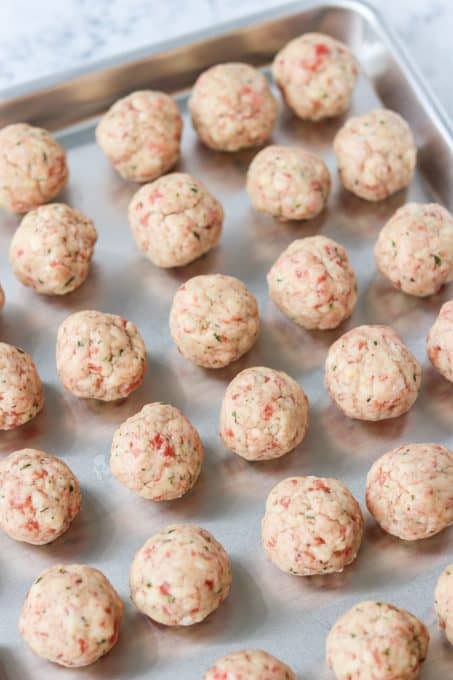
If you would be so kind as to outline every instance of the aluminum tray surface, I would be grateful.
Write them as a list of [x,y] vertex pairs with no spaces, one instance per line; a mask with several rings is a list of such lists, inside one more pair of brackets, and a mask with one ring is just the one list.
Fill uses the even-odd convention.
[[[8,299],[0,321],[0,339],[24,347],[34,357],[45,384],[45,411],[22,429],[0,434],[0,450],[4,455],[27,445],[63,457],[81,480],[84,508],[66,535],[48,546],[32,547],[0,535],[0,678],[21,680],[152,678],[198,680],[218,656],[245,647],[262,647],[290,664],[302,680],[325,680],[332,677],[324,665],[325,637],[338,616],[360,599],[379,598],[409,609],[427,623],[432,637],[428,660],[421,676],[425,680],[446,680],[453,676],[453,653],[438,630],[433,609],[433,589],[439,573],[451,559],[452,529],[423,542],[405,543],[382,532],[368,516],[364,542],[357,561],[342,574],[308,578],[285,575],[267,560],[260,545],[260,523],[268,491],[286,476],[312,474],[343,479],[363,506],[366,470],[379,455],[403,442],[433,441],[452,446],[453,388],[430,368],[425,351],[425,336],[442,303],[452,296],[452,285],[428,300],[409,297],[391,288],[375,270],[372,249],[380,227],[404,201],[438,199],[451,208],[451,139],[442,116],[377,18],[359,3],[346,2],[336,6],[316,8],[300,4],[258,18],[249,25],[230,26],[226,35],[197,36],[195,42],[166,45],[158,54],[134,53],[126,64],[107,64],[91,74],[73,74],[65,84],[42,84],[30,94],[10,93],[0,108],[0,124],[24,119],[53,127],[69,153],[71,180],[61,199],[94,217],[99,233],[93,268],[87,282],[76,292],[61,299],[38,296],[14,279],[7,261],[7,249],[18,219],[1,214],[0,277]],[[184,269],[165,271],[153,266],[139,254],[127,225],[127,205],[136,187],[118,178],[95,144],[93,117],[119,96],[139,86],[159,86],[171,93],[188,86],[206,65],[235,57],[267,67],[274,52],[291,37],[314,28],[344,39],[356,53],[363,67],[350,114],[364,113],[381,102],[402,112],[414,128],[420,150],[419,171],[409,190],[378,204],[364,202],[339,188],[331,142],[343,120],[315,124],[303,123],[282,108],[275,142],[300,145],[323,156],[335,179],[327,210],[318,218],[302,224],[283,224],[253,212],[245,191],[245,173],[254,151],[227,155],[206,150],[198,142],[185,113],[181,169],[200,177],[225,206],[226,220],[221,247]],[[119,644],[102,661],[84,670],[61,669],[34,656],[17,633],[17,618],[25,593],[38,573],[56,562],[84,562],[102,569],[127,603]],[[212,531],[232,557],[234,576],[231,595],[221,608],[201,624],[185,629],[159,627],[139,614],[128,600],[128,568],[135,552],[151,534],[171,522],[193,522]],[[384,423],[364,423],[345,418],[331,402],[323,386],[323,364],[329,345],[344,331],[362,323],[391,323],[423,365],[422,394],[408,415]],[[187,498],[158,505],[137,497],[112,478],[108,461],[113,432],[121,422],[155,399],[179,406],[200,430],[206,449],[206,462],[199,482]],[[256,347],[238,363],[216,372],[195,367],[179,355],[168,333],[168,312],[175,289],[190,276],[217,271],[240,277],[258,297],[263,329]],[[144,384],[121,404],[79,400],[64,391],[56,375],[54,352],[57,327],[70,312],[91,308],[117,313],[137,323],[149,350],[149,368]],[[307,438],[296,451],[275,462],[250,464],[225,450],[218,436],[219,407],[227,383],[242,368],[262,364],[286,371],[300,381],[311,402],[311,422]],[[306,332],[285,318],[268,299],[265,274],[278,255],[294,238],[322,233],[345,245],[359,279],[359,302],[352,318],[336,331]],[[179,95],[180,106],[186,111],[185,92]],[[78,125],[62,129],[69,121]]]

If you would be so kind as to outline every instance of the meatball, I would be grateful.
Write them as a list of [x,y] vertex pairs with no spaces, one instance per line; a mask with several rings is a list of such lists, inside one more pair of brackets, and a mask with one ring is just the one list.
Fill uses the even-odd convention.
[[331,396],[340,408],[347,416],[361,420],[376,421],[400,416],[409,410],[417,398],[421,382],[421,369],[416,359],[390,326],[380,325],[363,325],[350,330],[333,343],[328,352],[325,367],[325,384]]
[[329,170],[321,158],[300,148],[271,145],[260,151],[253,160],[248,170],[247,177],[247,191],[253,206],[257,210],[271,215],[281,220],[303,220],[315,217],[324,209],[330,190],[331,184]]
[[453,452],[439,444],[407,444],[394,449],[380,457],[373,465],[367,475],[366,488],[366,502],[369,510],[383,530],[402,539],[410,541],[426,538],[438,533],[453,523]]
[[356,60],[345,44],[322,33],[307,33],[290,41],[277,53],[272,66],[273,76],[287,104],[299,118],[317,121],[344,113],[349,107],[358,72]]
[[340,572],[356,558],[362,539],[364,521],[360,506],[345,485],[340,480],[310,476],[287,478],[276,485],[267,497],[265,514],[262,523],[262,542],[269,559],[284,572],[302,576]]
[[29,213],[23,218],[12,239],[9,254],[10,263],[17,278],[25,285],[33,289],[38,293],[50,295],[64,295],[78,288],[85,280],[88,274],[95,243],[97,239],[97,233],[92,221],[80,212],[62,204],[52,204],[39,207]]
[[231,653],[217,660],[215,664],[208,670],[204,676],[204,680],[296,680],[296,676],[290,668],[280,660],[266,652],[258,649],[249,649]]
[[59,194],[67,183],[68,173],[65,150],[61,147],[48,131],[22,123],[6,126],[0,130],[0,206],[13,213],[23,213],[50,201]]
[[227,554],[219,542],[207,531],[192,525],[176,524],[169,526],[150,538],[136,554],[130,569],[130,579],[131,599],[140,611],[154,620],[167,626],[180,625],[185,626],[194,624],[203,620],[221,604],[229,594],[232,577],[231,565]]
[[156,265],[162,267],[178,267],[188,264],[206,253],[218,244],[221,235],[224,215],[222,206],[199,180],[186,173],[173,173],[141,188],[133,197],[129,206],[129,223],[136,242],[141,251]]
[[213,149],[232,152],[244,148],[259,146],[267,141],[271,135],[277,116],[277,103],[263,74],[252,66],[242,63],[224,63],[213,66],[200,75],[195,84],[188,104],[192,119],[193,125],[204,144]]
[[142,383],[146,369],[146,350],[142,337],[134,324],[119,316],[95,311],[81,311],[70,315],[59,327],[57,337],[56,356],[57,370],[64,387],[78,397],[110,401],[126,397]]
[[223,367],[238,359],[251,349],[257,338],[259,331],[259,319],[256,299],[243,283],[234,277],[219,274],[195,276],[179,287],[174,297],[170,315],[170,329],[173,339],[182,355],[196,364],[208,368],[218,368]]
[[33,449],[22,449],[11,454],[0,462],[0,528],[13,539],[37,545],[42,545],[52,542],[66,531],[80,510],[81,504],[81,495],[78,480],[66,464],[57,458],[41,451]]
[[151,181],[170,170],[178,162],[183,124],[180,112],[174,100],[163,92],[145,90],[135,92],[115,102],[101,119],[96,129],[97,142],[118,173],[125,179],[137,182]]
[[278,458],[292,450],[303,440],[307,430],[309,417],[308,412],[308,401],[304,392],[297,382],[286,373],[263,367],[252,367],[244,370],[237,375],[228,386],[223,399],[220,418],[220,434],[226,447],[247,460],[254,461]]
[[339,618],[331,630],[327,638],[326,649],[327,662],[338,680],[414,680],[418,677],[421,665],[427,655],[429,640],[429,634],[423,623],[407,611],[383,602],[365,601],[354,606]]
[[113,475],[126,486],[145,498],[156,501],[173,500],[181,497],[193,487],[199,476],[204,455],[203,445],[197,431],[183,414],[175,407],[160,403],[152,403],[144,406],[141,411],[124,422],[114,434],[111,452],[110,464]]
[[324,236],[313,236],[293,241],[279,257],[270,270],[267,277],[270,297],[283,313],[298,324],[308,329],[330,329],[335,328],[351,315],[357,300],[357,281],[346,251],[340,244]]
[[44,395],[40,378],[31,356],[19,348],[5,343],[0,342],[0,430],[10,430],[25,424],[37,415],[42,409],[44,405]]
[[430,360],[437,370],[449,381],[453,383],[453,299],[443,305],[436,320],[429,333],[427,340],[427,351]]
[[395,112],[385,109],[376,109],[362,116],[350,118],[337,134],[334,140],[334,148],[341,180],[345,188],[360,197],[369,201],[379,201],[408,186],[412,179],[415,167],[417,151],[411,130],[404,119]]
[[395,286],[408,294],[422,297],[434,294],[446,283],[453,279],[453,217],[446,209],[437,204],[425,204],[409,203],[400,208],[386,224],[380,232],[375,248],[376,261],[379,269]]
[[449,564],[445,569],[440,576],[435,589],[434,600],[435,608],[440,627],[445,633],[447,639],[453,646],[453,564]]
[[59,665],[70,667],[86,666],[93,663],[108,652],[117,642],[124,604],[106,577],[97,569],[81,564],[57,564],[44,571],[34,582],[27,594],[20,614],[19,629],[24,639],[36,654]]

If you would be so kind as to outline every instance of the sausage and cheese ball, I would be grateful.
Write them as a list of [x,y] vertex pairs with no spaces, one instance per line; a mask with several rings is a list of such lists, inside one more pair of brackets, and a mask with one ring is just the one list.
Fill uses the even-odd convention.
[[338,680],[414,680],[418,677],[421,665],[428,654],[429,634],[423,623],[407,611],[383,602],[365,601],[354,606],[339,618],[328,634],[326,645],[327,662]]
[[65,151],[47,130],[21,123],[17,123],[3,128],[0,132],[0,206],[13,213],[23,213],[50,201],[59,194],[66,184],[68,177],[68,171]]
[[100,121],[96,129],[96,138],[99,145],[118,173],[125,179],[137,182],[151,181],[170,170],[178,162],[183,124],[180,112],[174,100],[163,92],[146,90],[134,92],[115,102]]
[[272,68],[273,76],[287,104],[300,118],[316,121],[326,118],[337,116],[345,112],[349,107],[358,72],[356,60],[345,44],[322,33],[307,33],[290,41],[276,55]]
[[295,240],[281,254],[270,270],[267,276],[270,297],[283,313],[298,324],[308,329],[330,329],[335,328],[351,315],[357,300],[357,283],[355,274],[350,264],[346,250],[334,240],[319,235]]
[[201,74],[194,85],[188,105],[194,127],[204,144],[213,149],[232,152],[244,148],[259,146],[267,141],[271,135],[277,116],[277,103],[263,74],[251,65],[240,63],[224,63],[213,66]]
[[129,223],[136,242],[141,251],[156,265],[162,267],[178,267],[188,264],[206,253],[218,244],[221,235],[224,215],[222,206],[199,180],[186,173],[172,173],[142,187],[133,197],[129,206]]
[[95,311],[81,311],[72,314],[59,326],[57,337],[56,356],[57,370],[64,387],[78,397],[110,401],[126,397],[142,383],[146,369],[146,350],[142,337],[134,324],[119,316]]
[[442,306],[438,316],[429,333],[427,340],[427,351],[430,360],[437,370],[449,381],[453,383],[453,299]]
[[18,347],[0,342],[0,430],[10,430],[25,424],[37,415],[42,409],[44,405],[44,395],[40,378],[31,356]]
[[231,653],[217,660],[204,675],[204,680],[296,680],[296,676],[288,666],[278,659],[265,651],[257,649],[249,649]]
[[331,183],[329,171],[323,160],[319,157],[300,148],[271,145],[260,151],[254,158],[248,169],[247,178],[247,192],[254,208],[259,211],[269,214],[281,220],[303,220],[315,217],[324,209],[330,190]]
[[259,317],[256,299],[243,283],[234,277],[219,274],[195,276],[179,287],[174,297],[170,314],[170,330],[174,341],[182,355],[196,364],[208,368],[218,368],[223,367],[238,359],[251,349],[257,338],[259,331]]
[[348,489],[340,480],[307,476],[287,478],[274,487],[267,498],[265,514],[262,523],[262,540],[265,551],[272,562],[284,572],[302,576],[340,572],[356,558],[361,543],[364,523],[362,512],[359,505]]
[[445,569],[440,576],[435,589],[434,600],[434,604],[440,627],[445,633],[447,639],[453,646],[453,564],[449,564]]
[[59,537],[67,530],[81,508],[81,495],[78,481],[67,465],[59,459],[41,451],[33,449],[22,449],[11,454],[0,462],[0,528],[13,539],[37,545],[47,544]]
[[399,538],[410,541],[426,538],[435,535],[453,523],[453,452],[440,444],[407,444],[394,449],[380,457],[369,470],[366,483],[366,502],[369,510],[383,530]]
[[303,440],[307,430],[309,417],[308,412],[308,401],[304,392],[297,382],[286,373],[263,367],[254,367],[243,370],[230,382],[223,399],[220,418],[220,434],[226,447],[247,460],[254,461],[278,458],[292,450]]
[[408,203],[401,207],[384,226],[379,235],[375,248],[376,261],[379,269],[395,286],[408,294],[422,297],[434,294],[446,283],[453,278],[453,217],[446,209],[437,204],[426,204]]
[[142,410],[124,422],[115,432],[112,445],[110,463],[113,475],[126,486],[145,498],[156,501],[171,500],[179,498],[189,491],[198,479],[204,455],[203,445],[197,431],[183,414],[175,407],[160,403],[152,403],[144,406]]
[[417,151],[412,133],[406,121],[395,112],[385,109],[376,109],[362,116],[350,118],[337,134],[334,140],[334,150],[341,180],[345,188],[360,197],[369,201],[379,201],[408,186],[412,179],[415,167]]
[[328,352],[325,367],[325,384],[331,396],[340,408],[347,416],[361,420],[376,421],[400,416],[409,410],[417,398],[421,382],[421,369],[416,359],[391,327],[383,325],[363,325],[350,330],[333,343]]
[[17,278],[25,285],[33,289],[38,293],[50,295],[64,295],[78,288],[85,280],[88,274],[95,243],[97,239],[97,233],[92,221],[80,212],[62,204],[50,204],[38,208],[30,212],[23,218],[12,239],[9,252],[10,263]]
[[219,606],[229,594],[232,577],[231,565],[227,554],[219,542],[207,531],[193,525],[175,524],[169,526],[150,538],[136,554],[130,569],[130,579],[131,599],[140,611],[154,620],[168,626],[180,625],[185,626],[194,624],[203,620]]
[[117,642],[124,606],[122,601],[106,577],[97,569],[81,564],[57,564],[44,571],[34,582],[27,594],[20,614],[19,629],[24,639],[37,655],[62,666],[79,667],[90,665],[111,650]]

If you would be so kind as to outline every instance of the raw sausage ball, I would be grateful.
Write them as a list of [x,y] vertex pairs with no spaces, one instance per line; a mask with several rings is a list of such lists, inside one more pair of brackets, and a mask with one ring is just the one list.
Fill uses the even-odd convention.
[[180,112],[174,100],[163,92],[146,90],[134,92],[115,102],[100,121],[96,129],[96,138],[99,145],[118,173],[125,179],[137,182],[151,181],[170,170],[178,162],[183,124]]
[[277,53],[272,66],[273,76],[287,104],[300,118],[316,121],[342,114],[348,109],[356,81],[358,70],[356,60],[345,44],[326,35],[318,33],[307,33],[292,40]]
[[68,173],[65,150],[61,147],[48,131],[22,123],[18,123],[3,128],[0,132],[0,206],[13,213],[23,213],[50,201],[59,194],[67,183]]
[[315,217],[324,209],[330,190],[331,183],[329,171],[323,160],[317,156],[300,148],[271,145],[260,151],[254,158],[248,170],[246,188],[253,206],[257,210],[271,215],[281,220],[303,220]]
[[360,197],[369,201],[380,201],[399,190],[408,186],[412,179],[415,167],[417,151],[411,130],[405,120],[395,112],[385,109],[376,109],[362,116],[350,118],[337,134],[334,140],[334,149],[341,180],[345,188]]
[[156,501],[171,500],[179,498],[189,491],[198,479],[204,455],[203,445],[197,431],[183,414],[175,407],[160,403],[152,403],[144,406],[141,411],[124,422],[114,434],[111,452],[110,464],[113,475],[126,486],[145,498]]
[[437,370],[449,381],[453,383],[453,299],[443,305],[436,320],[429,333],[427,340],[427,351],[430,360]]
[[25,424],[37,415],[42,409],[44,405],[44,395],[40,378],[31,356],[21,349],[6,343],[0,343],[0,430],[10,430]]
[[142,337],[134,324],[119,316],[95,311],[81,311],[70,315],[59,327],[57,337],[56,356],[57,370],[64,387],[78,397],[110,401],[126,397],[142,383],[146,369],[146,350]]
[[217,660],[215,664],[210,668],[204,676],[204,680],[296,680],[296,676],[290,668],[277,658],[262,650],[256,649],[249,649],[231,653]]
[[369,470],[366,483],[366,503],[370,512],[384,531],[405,540],[417,540],[435,535],[453,523],[453,452],[439,444],[409,444],[398,447],[380,457]]
[[255,342],[259,332],[259,319],[256,299],[243,283],[234,277],[218,274],[197,276],[190,279],[178,289],[174,297],[170,315],[170,329],[173,339],[182,355],[196,364],[208,368],[218,368],[226,366],[248,352]]
[[279,257],[270,270],[267,276],[270,297],[283,313],[298,324],[308,329],[331,329],[336,327],[351,315],[357,300],[357,281],[346,251],[340,244],[324,236],[313,236],[293,241]]
[[220,418],[220,434],[226,447],[246,459],[252,461],[278,458],[292,450],[303,440],[307,430],[309,417],[308,412],[308,401],[304,392],[297,382],[286,373],[263,367],[254,367],[243,370],[230,382],[223,399]]
[[435,608],[440,627],[445,633],[447,639],[453,646],[453,564],[449,564],[445,569],[440,576],[435,589],[434,600]]
[[367,601],[357,604],[340,617],[332,628],[327,638],[326,649],[327,662],[338,680],[414,680],[418,677],[421,665],[425,659],[428,651],[429,635],[423,623],[407,611],[383,602]]
[[33,289],[38,293],[50,295],[64,295],[78,288],[87,277],[97,237],[97,233],[92,221],[80,212],[62,204],[52,204],[39,207],[26,215],[17,229],[12,239],[9,254],[10,263],[15,274],[24,285]]
[[202,621],[220,605],[229,594],[232,577],[231,565],[227,554],[219,542],[207,531],[192,525],[176,524],[169,526],[150,538],[136,554],[130,569],[130,579],[131,599],[140,611],[154,620],[165,625],[191,625]]
[[194,85],[188,106],[192,117],[193,125],[201,139],[207,146],[213,149],[232,152],[244,148],[259,146],[267,141],[271,135],[277,116],[277,103],[263,74],[252,66],[242,63],[225,63],[213,66],[201,74]]
[[380,325],[364,325],[352,329],[340,337],[329,349],[325,366],[325,384],[331,396],[343,412],[349,417],[363,420],[376,421],[400,416],[409,410],[417,398],[421,382],[421,369],[416,359],[390,326]]
[[434,294],[446,283],[453,278],[453,217],[446,209],[437,204],[425,204],[409,203],[399,209],[381,230],[375,248],[376,261],[379,269],[395,286],[408,294],[422,297]]
[[52,542],[66,531],[80,510],[81,504],[81,495],[78,480],[66,464],[57,458],[41,451],[33,449],[22,449],[11,454],[0,463],[0,528],[13,539],[37,545],[42,545]]
[[70,667],[82,667],[93,663],[112,649],[117,642],[124,606],[122,601],[106,577],[97,569],[81,564],[57,564],[44,571],[34,582],[27,594],[20,614],[19,629],[24,639],[36,654],[59,665]]
[[141,251],[156,265],[162,267],[178,267],[188,264],[206,253],[218,244],[221,235],[224,215],[222,206],[199,180],[186,173],[173,173],[159,179],[143,187],[134,195],[129,206],[129,223],[136,242]]
[[362,512],[359,505],[346,486],[340,480],[310,476],[305,477],[293,477],[283,480],[274,487],[267,498],[265,514],[262,523],[262,540],[265,551],[272,562],[284,572],[302,576],[340,572],[355,559],[361,544],[364,522]]

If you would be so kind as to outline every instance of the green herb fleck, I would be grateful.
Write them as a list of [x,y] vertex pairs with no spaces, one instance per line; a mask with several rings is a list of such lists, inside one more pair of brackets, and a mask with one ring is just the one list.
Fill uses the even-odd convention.
[[192,231],[193,236],[198,240],[200,240],[200,236],[198,232],[194,231]]
[[217,342],[221,342],[221,336],[216,333],[213,333],[214,336],[217,341]]
[[440,266],[441,264],[441,259],[438,255],[434,255],[434,258],[436,266]]

